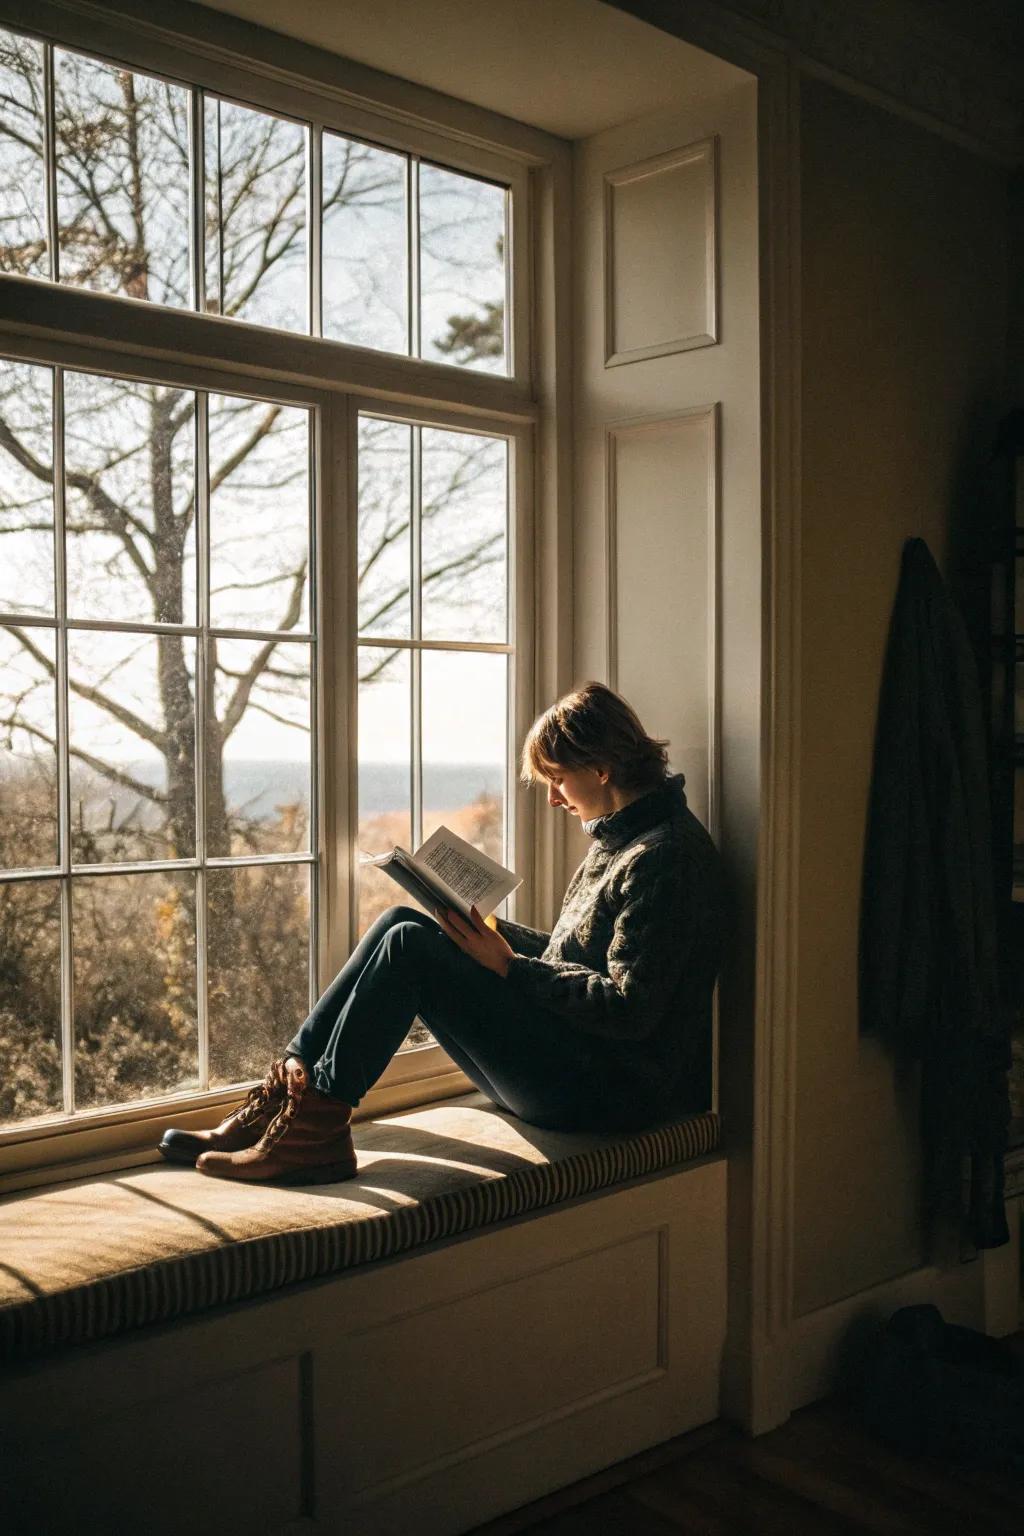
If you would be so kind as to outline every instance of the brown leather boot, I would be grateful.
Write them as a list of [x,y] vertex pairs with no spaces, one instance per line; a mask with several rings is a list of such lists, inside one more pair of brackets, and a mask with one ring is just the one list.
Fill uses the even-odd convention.
[[287,1065],[287,1098],[255,1144],[238,1151],[204,1151],[195,1166],[204,1174],[244,1181],[274,1181],[292,1184],[337,1182],[355,1176],[357,1167],[350,1126],[352,1107],[318,1091],[311,1084],[305,1067],[291,1059]]
[[284,1058],[273,1061],[264,1080],[249,1091],[244,1102],[214,1129],[196,1131],[169,1127],[159,1145],[159,1150],[168,1161],[186,1165],[194,1165],[200,1155],[207,1151],[232,1152],[254,1145],[287,1099],[287,1072]]

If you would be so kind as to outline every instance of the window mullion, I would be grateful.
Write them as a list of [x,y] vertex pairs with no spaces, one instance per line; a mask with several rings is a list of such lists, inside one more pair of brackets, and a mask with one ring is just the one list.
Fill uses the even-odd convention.
[[72,941],[71,835],[66,562],[66,484],[64,468],[64,402],[63,371],[55,368],[53,378],[53,481],[56,641],[57,752],[58,788],[58,849],[61,872],[61,1050],[63,1109],[67,1116],[75,1110],[74,1034],[74,979]]
[[422,487],[422,458],[421,427],[413,426],[410,435],[412,508],[411,513],[410,564],[410,613],[413,645],[411,649],[411,813],[413,846],[417,848],[422,841],[422,657],[419,645],[422,635],[421,545]]
[[223,107],[219,96],[216,100],[217,121],[216,126],[216,143],[217,231],[218,293],[216,314],[223,316],[225,312],[224,247],[223,165],[222,130]]
[[419,158],[410,155],[407,164],[408,291],[409,299],[409,356],[416,358],[421,357],[421,300],[420,279]]
[[199,314],[206,311],[205,234],[205,144],[204,121],[205,93],[198,89],[192,89],[190,105],[190,223],[190,252],[192,297],[192,306]]
[[308,212],[307,273],[308,320],[310,335],[322,338],[322,214],[323,192],[322,161],[322,130],[318,124],[307,127],[307,197],[306,204]]
[[504,312],[503,319],[504,341],[504,355],[507,361],[508,375],[514,378],[522,360],[517,353],[514,320],[518,315],[518,308],[515,302],[516,279],[513,223],[516,213],[510,189],[505,192],[504,244]]
[[198,620],[199,631],[196,642],[195,685],[196,856],[198,864],[195,887],[197,992],[197,1048],[199,1087],[202,1092],[209,1088],[209,1031],[208,1012],[206,832],[206,708],[208,688],[209,648],[209,509],[208,394],[198,390],[196,397],[196,504],[195,511]]
[[56,186],[56,136],[55,113],[54,53],[53,45],[46,43],[44,47],[44,169],[46,188],[46,215],[49,264],[49,276],[53,282],[59,281],[59,233]]
[[319,532],[320,526],[321,486],[319,463],[323,456],[323,426],[321,412],[310,414],[308,422],[308,473],[309,627],[314,638],[309,645],[310,706],[309,729],[310,808],[309,847],[313,862],[310,873],[309,976],[309,1001],[311,1010],[319,995],[321,856],[321,795],[323,782],[320,770],[320,682],[321,653],[320,642],[320,595],[322,572]]

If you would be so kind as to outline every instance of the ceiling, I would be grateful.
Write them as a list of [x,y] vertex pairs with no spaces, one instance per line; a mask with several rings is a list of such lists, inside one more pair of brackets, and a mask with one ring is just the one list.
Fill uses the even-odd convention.
[[287,35],[371,67],[460,98],[569,139],[582,138],[632,118],[714,92],[744,77],[736,68],[597,0],[290,0],[286,8],[277,0],[202,0],[206,6]]

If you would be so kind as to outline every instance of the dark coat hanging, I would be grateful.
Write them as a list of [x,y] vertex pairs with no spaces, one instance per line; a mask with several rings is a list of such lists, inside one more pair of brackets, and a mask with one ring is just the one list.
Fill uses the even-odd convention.
[[985,722],[974,656],[967,632],[925,542],[915,538],[906,543],[884,666],[867,828],[860,935],[860,1027],[880,1034],[901,1062],[920,1061],[926,1231],[943,1219],[980,1249],[1009,1241],[1003,1198],[1003,1163],[1010,1112],[1007,1074],[1011,1061],[1008,1020],[999,1003]]

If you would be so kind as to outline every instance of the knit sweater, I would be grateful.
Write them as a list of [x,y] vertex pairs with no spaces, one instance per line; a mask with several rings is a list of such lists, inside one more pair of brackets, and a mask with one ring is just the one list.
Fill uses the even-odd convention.
[[558,921],[550,934],[499,918],[497,928],[516,952],[507,968],[508,983],[576,1030],[611,1041],[629,1042],[672,1083],[684,1072],[706,1097],[710,1084],[711,1006],[725,928],[725,894],[721,861],[709,834],[688,808],[681,773],[624,807],[582,825],[594,842],[567,887]]

